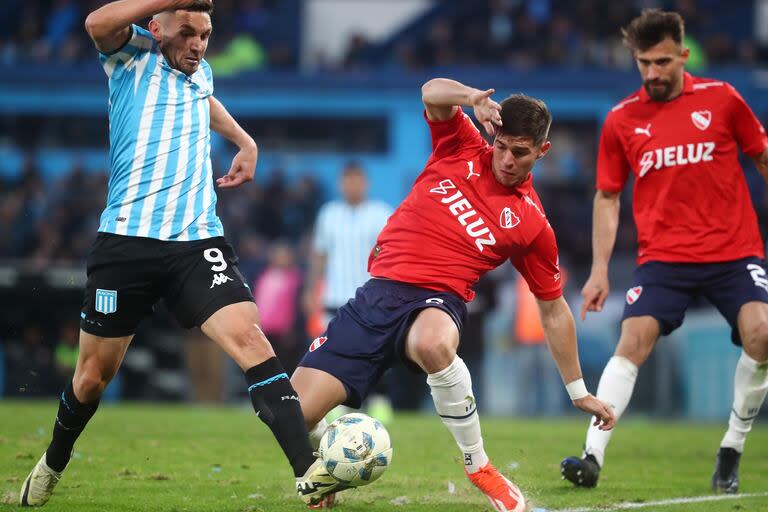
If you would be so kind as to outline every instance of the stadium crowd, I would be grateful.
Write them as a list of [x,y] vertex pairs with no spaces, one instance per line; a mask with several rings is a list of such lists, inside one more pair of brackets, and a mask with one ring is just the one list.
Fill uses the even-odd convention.
[[[354,70],[374,69],[385,65],[395,68],[413,70],[450,66],[504,65],[511,68],[558,66],[607,69],[629,69],[632,65],[629,55],[622,46],[616,27],[625,25],[637,10],[647,7],[669,8],[680,12],[686,20],[688,34],[687,43],[693,54],[688,68],[700,69],[708,64],[748,65],[766,61],[768,54],[743,29],[743,19],[754,18],[753,1],[640,0],[621,2],[606,0],[561,1],[557,0],[485,0],[477,3],[448,0],[436,3],[428,14],[386,40],[374,42],[361,33],[351,35],[341,58],[334,62],[311,50],[313,69]],[[209,59],[217,73],[230,74],[239,70],[298,69],[299,57],[301,17],[294,14],[301,8],[301,1],[279,2],[275,0],[217,0],[214,21],[216,36],[209,49]],[[92,48],[83,27],[85,15],[101,3],[96,0],[7,0],[0,8],[0,63],[11,64],[24,61],[77,63],[92,60]]]

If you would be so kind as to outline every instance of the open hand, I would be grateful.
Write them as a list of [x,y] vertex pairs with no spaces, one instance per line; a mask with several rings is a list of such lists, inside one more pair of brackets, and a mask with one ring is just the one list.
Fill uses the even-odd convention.
[[475,117],[482,125],[487,133],[492,136],[496,134],[496,127],[502,126],[501,113],[501,106],[489,97],[495,92],[495,89],[489,89],[475,93],[470,96],[469,101],[473,108]]
[[604,431],[610,430],[615,426],[616,420],[612,407],[590,394],[580,399],[573,401],[574,406],[583,411],[589,413],[594,417],[594,421],[593,425]]
[[217,179],[217,183],[220,188],[234,188],[246,182],[251,182],[254,178],[258,152],[255,146],[242,149],[237,153],[233,159],[232,164],[227,174],[221,178]]
[[607,275],[592,273],[583,288],[581,293],[583,300],[580,317],[582,321],[585,320],[587,312],[598,312],[602,311],[605,302],[608,296],[610,287]]

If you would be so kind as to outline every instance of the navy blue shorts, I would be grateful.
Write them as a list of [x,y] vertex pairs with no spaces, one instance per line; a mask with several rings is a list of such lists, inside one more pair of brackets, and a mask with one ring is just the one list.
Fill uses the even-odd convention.
[[754,256],[733,261],[716,263],[682,263],[648,262],[637,267],[634,273],[633,285],[627,292],[622,320],[631,317],[652,316],[659,322],[662,335],[668,335],[682,324],[686,310],[696,297],[704,297],[715,306],[728,322],[732,329],[732,340],[734,344],[741,345],[737,321],[739,311],[742,305],[753,301],[768,302],[768,280],[764,266],[764,261]]
[[395,281],[380,279],[371,279],[357,290],[355,297],[339,309],[336,315],[330,322],[325,333],[313,342],[299,365],[324,371],[340,379],[347,392],[346,406],[358,408],[385,371],[399,359],[418,371],[417,366],[405,358],[405,342],[409,328],[420,310],[432,307],[448,312],[460,331],[466,319],[466,306],[461,298],[451,293],[435,291]]

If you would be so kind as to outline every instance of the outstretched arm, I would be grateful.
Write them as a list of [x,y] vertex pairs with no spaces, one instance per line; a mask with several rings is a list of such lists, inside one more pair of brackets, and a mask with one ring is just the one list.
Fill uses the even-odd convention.
[[581,311],[581,319],[584,320],[588,311],[593,312],[601,311],[609,292],[608,265],[614,248],[619,221],[620,199],[619,193],[598,190],[594,198],[592,243],[593,249],[593,261],[590,275],[582,290],[583,301]]
[[90,13],[85,21],[85,28],[98,50],[104,53],[110,53],[122,47],[128,40],[130,36],[130,26],[134,23],[164,11],[187,8],[193,6],[201,6],[212,7],[212,0],[121,0],[109,3]]
[[234,188],[246,182],[253,180],[258,156],[258,149],[255,142],[236,121],[221,103],[215,97],[209,96],[210,110],[210,128],[234,144],[240,149],[233,159],[231,167],[226,175],[216,180],[220,188]]
[[583,383],[578,354],[575,324],[569,307],[564,298],[560,297],[553,300],[537,300],[543,328],[550,351],[573,402],[574,406],[595,416],[595,423],[602,430],[608,430],[614,427],[615,417],[611,409],[602,402],[587,392]]
[[484,91],[467,86],[456,81],[444,78],[435,78],[425,83],[422,87],[422,98],[428,118],[433,121],[442,121],[450,119],[454,114],[458,106],[473,107],[475,116],[489,135],[495,135],[495,126],[501,126],[501,106],[489,97],[496,91],[492,88]]

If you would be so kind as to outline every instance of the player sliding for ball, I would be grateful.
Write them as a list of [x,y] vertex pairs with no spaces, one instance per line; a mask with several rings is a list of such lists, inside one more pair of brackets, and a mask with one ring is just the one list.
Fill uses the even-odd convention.
[[[573,316],[563,297],[555,236],[532,184],[531,172],[536,161],[548,152],[551,116],[544,102],[518,93],[498,104],[490,98],[494,90],[478,90],[448,79],[433,79],[421,88],[426,118],[432,137],[432,155],[408,196],[389,219],[369,257],[370,279],[330,322],[325,334],[314,342],[292,377],[312,439],[318,442],[327,425],[322,418],[339,403],[358,408],[376,382],[397,359],[426,374],[437,413],[458,444],[468,478],[487,497],[496,510],[520,512],[526,507],[521,491],[494,468],[485,452],[469,370],[456,353],[466,315],[465,301],[473,300],[472,285],[484,274],[509,259],[526,280],[537,299],[548,344],[575,407],[595,416],[595,425],[606,430],[614,427],[613,411],[587,392],[581,374]],[[476,118],[495,139],[490,147],[460,106],[472,107]]]
[[[225,239],[217,213],[210,155],[210,129],[219,133],[240,148],[227,175],[216,180],[221,188],[235,187],[253,179],[257,157],[256,144],[213,96],[212,70],[203,59],[211,31],[211,0],[124,0],[106,4],[89,15],[85,26],[100,53],[100,60],[109,79],[111,163],[108,198],[95,242],[88,258],[88,279],[82,312],[78,362],[72,382],[62,392],[51,443],[22,486],[20,500],[22,506],[43,506],[49,499],[69,460],[75,442],[96,410],[103,390],[118,370],[139,322],[152,311],[153,304],[162,298],[183,327],[197,326],[233,358],[243,370],[254,409],[261,420],[270,428],[292,466],[300,494],[305,501],[317,501],[333,480],[314,458],[296,394],[259,325],[259,315],[250,292],[238,270],[235,253]],[[133,24],[151,16],[148,31]]]

